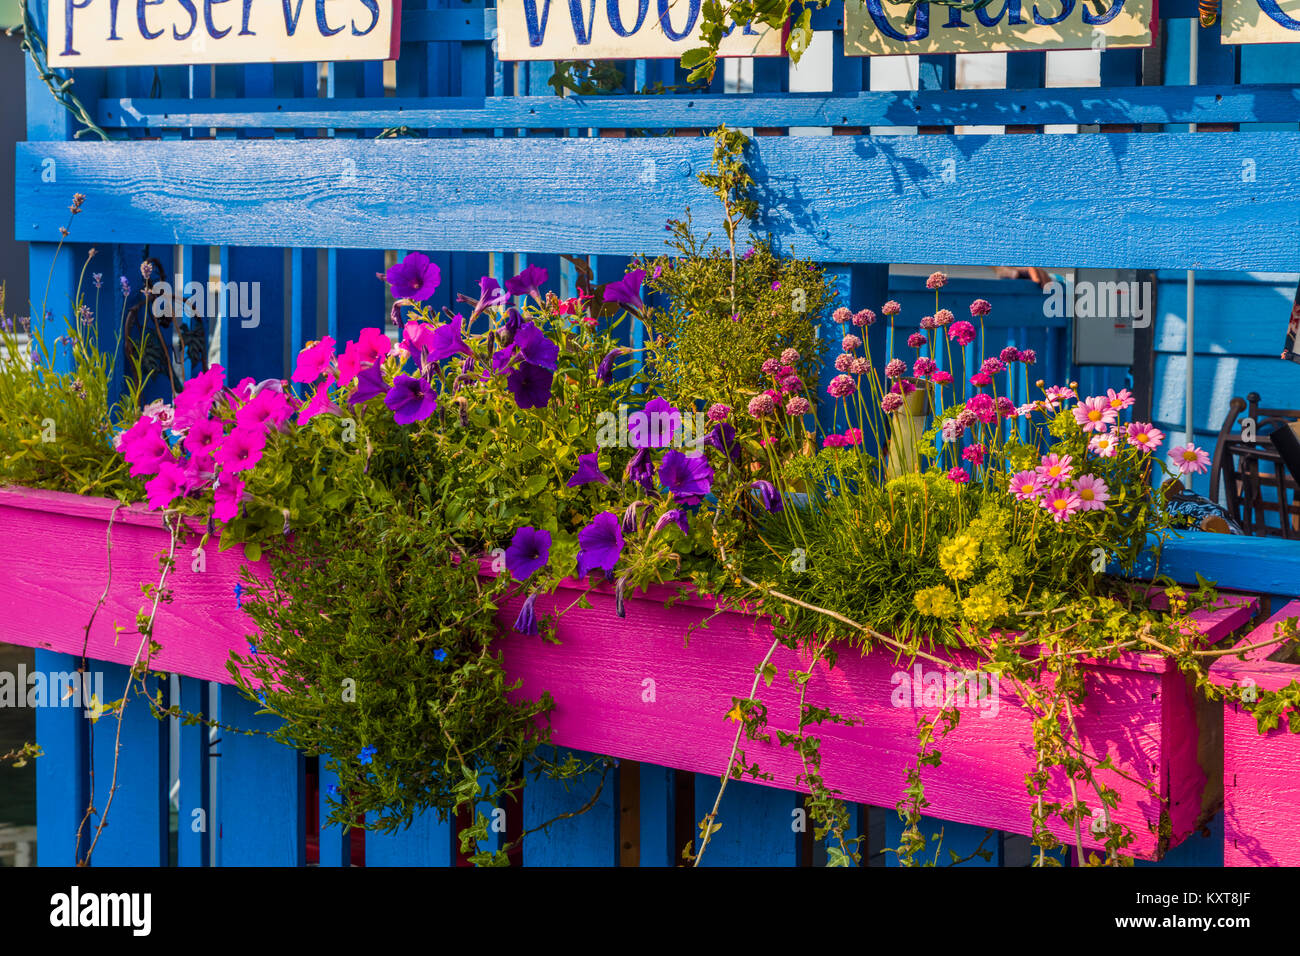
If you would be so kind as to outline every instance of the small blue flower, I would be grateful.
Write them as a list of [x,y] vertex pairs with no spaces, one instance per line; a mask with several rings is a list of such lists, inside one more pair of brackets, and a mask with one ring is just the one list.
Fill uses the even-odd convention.
[[439,648],[432,653],[435,660],[441,662],[445,660],[447,656],[447,652],[443,649]]
[[377,752],[377,748],[373,746],[366,746],[357,754],[359,762],[363,765],[371,765],[373,757]]
[[267,704],[264,692],[259,692],[258,697],[259,702],[265,707]]
[[258,647],[254,642],[248,641],[249,653],[252,655],[257,655],[259,652]]
[[241,597],[243,592],[242,583],[238,582],[234,585],[234,594],[236,598],[236,604],[237,608],[242,608],[242,604]]
[[338,786],[331,783],[327,788],[327,794],[333,796],[337,796],[340,792]]

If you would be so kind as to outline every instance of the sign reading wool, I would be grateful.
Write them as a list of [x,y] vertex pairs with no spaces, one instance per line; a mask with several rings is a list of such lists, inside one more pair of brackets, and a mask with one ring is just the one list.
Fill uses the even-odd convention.
[[397,58],[401,0],[201,0],[49,0],[48,63],[59,67],[167,65],[375,60]]
[[[704,45],[700,35],[702,0],[497,0],[498,58],[505,61],[640,58],[680,58],[685,51]],[[719,56],[778,56],[783,54],[783,31],[764,24],[731,24],[720,43]]]
[[1300,42],[1300,0],[1223,0],[1221,41],[1228,44]]
[[910,3],[890,0],[845,0],[845,53],[851,55],[925,54],[1030,50],[1144,47],[1151,45],[1155,0],[992,0],[985,6],[972,11],[920,2],[913,23],[906,22]]

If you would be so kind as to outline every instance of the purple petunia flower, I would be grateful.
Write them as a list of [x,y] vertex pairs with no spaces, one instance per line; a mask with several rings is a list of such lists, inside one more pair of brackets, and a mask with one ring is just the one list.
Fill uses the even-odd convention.
[[598,482],[604,484],[609,483],[609,478],[601,472],[598,463],[598,453],[591,453],[579,455],[579,466],[576,473],[571,477],[567,484],[568,487],[578,487],[591,482]]
[[657,521],[651,533],[656,533],[671,523],[675,523],[685,535],[689,535],[688,514],[685,510],[673,508],[666,511]]
[[728,455],[734,463],[739,463],[741,456],[740,444],[736,440],[736,433],[734,427],[728,423],[724,422],[714,427],[703,440],[703,444],[711,446]]
[[653,490],[654,465],[648,448],[640,448],[633,456],[626,468],[626,474],[627,478],[639,484],[648,492]]
[[615,302],[639,311],[644,309],[644,304],[641,298],[640,293],[645,276],[645,270],[638,269],[630,272],[621,279],[606,285],[603,292],[603,299],[608,302]]
[[612,381],[613,369],[616,360],[620,356],[628,351],[625,347],[615,347],[608,352],[598,365],[596,376],[598,381],[604,384],[608,384]]
[[406,425],[427,419],[437,410],[437,402],[430,383],[422,377],[399,374],[385,396],[385,404],[394,414],[394,420],[397,424]]
[[548,273],[546,269],[535,265],[528,265],[520,274],[506,280],[506,289],[511,296],[523,296],[530,295],[541,301],[540,287],[547,281]]
[[519,328],[511,347],[521,355],[524,361],[552,371],[556,369],[558,354],[558,344],[547,337],[544,332],[533,323],[529,322]]
[[407,299],[418,302],[430,298],[440,283],[440,269],[428,256],[418,252],[411,252],[401,261],[388,269],[385,276],[395,299]]
[[670,445],[674,434],[682,421],[680,411],[662,398],[657,397],[648,401],[642,410],[631,413],[628,417],[629,444],[635,448],[664,448]]
[[537,636],[538,630],[534,606],[539,593],[533,593],[526,598],[513,624],[512,629],[517,632],[529,636]]
[[509,299],[508,293],[502,288],[494,278],[485,276],[480,279],[480,296],[471,315],[471,320],[487,309],[504,305]]
[[551,536],[549,532],[529,526],[522,526],[515,531],[510,544],[505,553],[506,566],[516,580],[523,581],[548,562],[551,543]]
[[595,516],[591,523],[581,530],[578,535],[580,548],[577,560],[577,577],[584,577],[596,568],[612,573],[621,555],[624,544],[618,516],[609,511],[604,511]]
[[457,314],[453,320],[439,327],[432,332],[427,356],[430,361],[438,362],[451,357],[456,354],[473,355],[472,351],[464,342],[462,336],[464,318]]
[[783,508],[782,496],[773,483],[765,480],[757,480],[751,483],[750,487],[757,492],[766,510],[770,513],[780,512]]
[[690,505],[698,504],[710,491],[713,474],[712,466],[704,455],[689,456],[680,451],[672,450],[664,454],[659,466],[659,479],[663,488],[685,504]]
[[375,365],[362,369],[356,376],[356,388],[349,400],[350,405],[387,393],[389,386],[384,380],[381,365]]
[[511,371],[507,379],[507,387],[514,397],[518,408],[523,409],[548,407],[554,372],[531,362],[524,362]]

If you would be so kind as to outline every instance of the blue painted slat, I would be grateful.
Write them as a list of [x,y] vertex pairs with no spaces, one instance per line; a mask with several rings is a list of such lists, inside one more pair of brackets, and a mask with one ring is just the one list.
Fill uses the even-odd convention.
[[737,126],[793,125],[814,127],[1015,125],[1078,124],[1119,125],[1254,122],[1294,122],[1300,95],[1294,86],[1275,82],[1240,86],[1206,83],[1193,88],[1174,86],[1128,86],[1003,90],[843,91],[832,93],[674,94],[659,96],[567,96],[506,96],[504,84],[484,93],[431,98],[399,86],[399,96],[380,100],[343,97],[327,102],[313,98],[245,98],[226,96],[210,99],[108,97],[98,104],[96,119],[105,130],[156,129],[191,127],[250,128],[344,128],[406,126],[417,129],[565,128],[625,129],[654,128],[711,128],[722,122]]
[[[1217,583],[1221,589],[1296,596],[1300,573],[1300,550],[1293,541],[1279,538],[1216,534],[1185,530],[1166,542],[1160,556],[1159,572],[1181,583],[1195,585],[1198,572],[1206,579]],[[1155,566],[1148,561],[1142,566],[1148,570]]]
[[[795,828],[803,812],[798,794],[757,784],[732,780],[728,782],[716,820],[722,826],[712,836],[700,862],[700,866],[797,866],[802,863],[800,851],[801,835]],[[697,824],[710,812],[717,797],[720,780],[715,776],[697,774],[695,782],[695,815]],[[695,844],[698,853],[700,839],[697,826]]]
[[642,762],[639,767],[639,867],[666,867],[679,865],[681,847],[675,846],[676,770]]
[[[984,827],[939,820],[924,816],[919,823],[922,833],[929,842],[925,850],[917,855],[914,862],[919,865],[933,861],[937,867],[949,867],[953,865],[952,853],[956,853],[958,859],[971,858],[959,864],[963,867],[998,867],[1002,865],[1002,833]],[[887,812],[886,817],[886,847],[895,849],[901,842],[903,824],[896,812]],[[886,866],[898,867],[898,855],[889,851],[886,855]],[[991,859],[987,861],[973,854],[980,849],[991,852]]]
[[[283,376],[285,343],[284,310],[285,271],[283,251],[279,248],[256,248],[243,245],[229,245],[222,249],[221,280],[228,289],[233,282],[238,286],[238,305],[248,304],[251,315],[244,316],[231,296],[221,322],[222,343],[228,382],[236,382],[247,376],[257,380]],[[193,149],[193,143],[186,143],[181,147]]]
[[[37,852],[40,866],[73,866],[77,859],[76,838],[89,802],[87,782],[87,734],[89,723],[81,709],[72,707],[41,707],[36,709],[36,742],[42,749],[44,755],[35,761],[37,826],[39,835]],[[35,652],[34,664],[37,671],[46,674],[76,672],[80,659],[37,648]],[[88,843],[83,829],[82,855]]]
[[[305,862],[305,797],[304,760],[299,753],[260,735],[249,736],[223,731],[219,747],[219,829],[218,866],[302,866]],[[220,688],[221,722],[246,730],[273,730],[279,722],[271,715],[256,715],[260,705],[247,699],[229,684]]]
[[[99,866],[167,866],[169,857],[167,792],[169,781],[168,740],[167,722],[156,719],[146,701],[137,695],[138,684],[127,696],[118,740],[118,716],[112,715],[98,719],[90,732],[94,764],[94,804],[98,813],[88,822],[86,847],[94,837],[93,829],[104,822],[94,847],[91,864]],[[93,669],[103,673],[104,691],[109,700],[119,700],[128,684],[129,667],[97,661]],[[146,679],[147,694],[155,695],[159,678],[152,676]]]
[[456,844],[455,829],[451,820],[439,821],[435,813],[427,811],[414,821],[409,828],[386,834],[371,830],[366,832],[366,867],[443,867],[454,866],[456,861]]
[[1208,834],[1194,833],[1177,846],[1171,849],[1158,861],[1135,861],[1135,867],[1222,867],[1224,863],[1224,837],[1223,814],[1219,812],[1207,825]]
[[[563,814],[577,811],[592,799],[598,785],[601,789],[596,804],[589,810],[575,817],[560,820],[546,829],[527,835],[523,843],[523,862],[525,866],[617,866],[619,861],[619,825],[620,813],[618,768],[612,765],[605,773],[603,786],[599,770],[594,770],[580,778],[564,781],[553,780],[543,775],[535,779],[530,776],[523,792],[523,815],[525,832]],[[590,762],[596,755],[573,751],[582,760]],[[556,759],[563,760],[563,752]]]
[[[209,727],[203,723],[180,726],[179,798],[177,832],[178,866],[210,866],[211,831],[215,825],[209,799],[210,789]],[[209,686],[207,682],[181,676],[179,707],[183,713],[203,716],[208,712]]]
[[[347,867],[351,865],[351,828],[338,825],[326,825],[332,788],[337,790],[338,782],[338,775],[325,766],[325,759],[321,757],[318,775],[318,833],[319,865],[323,867]],[[366,848],[368,855],[371,849],[370,843],[367,839]]]

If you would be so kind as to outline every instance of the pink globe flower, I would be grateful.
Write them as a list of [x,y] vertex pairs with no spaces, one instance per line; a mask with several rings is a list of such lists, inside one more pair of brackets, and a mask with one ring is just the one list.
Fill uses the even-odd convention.
[[831,448],[846,447],[847,441],[842,435],[836,434],[830,434],[823,439],[823,448]]
[[854,357],[847,353],[842,353],[835,358],[834,366],[837,371],[843,373],[848,373],[851,369],[854,361]]
[[877,317],[874,311],[864,308],[853,315],[852,322],[855,326],[864,328],[872,326],[876,322]]
[[801,359],[800,353],[796,350],[792,348],[788,348],[783,350],[780,356],[780,362],[786,366],[792,366]]
[[963,429],[969,429],[974,427],[980,420],[976,412],[967,407],[958,414],[957,420]]
[[849,372],[856,376],[867,374],[870,370],[871,366],[869,361],[865,358],[860,357],[853,360]]
[[717,422],[722,422],[727,420],[732,411],[731,407],[720,403],[714,403],[708,410],[706,414],[709,420]]
[[1031,471],[1022,471],[1012,476],[1009,489],[1011,493],[1015,495],[1016,499],[1022,501],[1033,501],[1038,499],[1044,489],[1037,475]]
[[775,404],[771,396],[766,393],[761,393],[749,401],[747,409],[750,416],[756,418],[761,418],[772,414],[775,410]]
[[1065,488],[1054,488],[1046,491],[1041,499],[1041,505],[1052,517],[1058,523],[1063,523],[1080,510],[1082,506],[1081,498],[1073,491]]
[[886,394],[881,401],[881,408],[887,414],[892,414],[904,406],[904,397],[898,393],[892,392]]
[[933,315],[924,315],[920,321],[920,326],[922,330],[929,331],[933,330],[938,327]]
[[985,393],[980,393],[971,397],[966,404],[966,409],[985,424],[993,424],[996,414],[992,397]]
[[941,272],[937,271],[929,276],[926,281],[926,288],[929,290],[936,290],[944,286],[947,281],[947,275]]
[[1098,433],[1107,431],[1117,421],[1117,413],[1103,397],[1095,396],[1085,400],[1073,408],[1073,416],[1085,433]]
[[985,453],[985,448],[983,444],[976,443],[963,450],[962,458],[973,466],[978,467],[984,463]]
[[991,313],[991,304],[986,300],[979,298],[972,302],[969,309],[971,317],[981,317]]
[[1019,361],[1020,353],[1014,346],[1007,346],[1002,349],[999,356],[1004,363],[1007,363]]
[[1006,365],[1000,358],[992,356],[985,358],[981,366],[981,372],[991,375],[998,374],[1006,370]]
[[899,314],[901,311],[901,306],[896,300],[889,300],[883,305],[881,310],[884,315],[889,316],[893,316]]
[[950,384],[953,380],[951,373],[944,371],[937,371],[932,374],[931,379],[935,384]]
[[965,426],[957,419],[945,419],[941,427],[941,432],[942,438],[945,443],[953,443],[962,437],[966,430]]
[[807,398],[800,396],[794,396],[788,400],[785,406],[785,410],[787,414],[796,417],[808,414],[811,410],[811,404]]
[[992,379],[990,375],[984,372],[980,372],[970,377],[970,383],[976,387],[986,387],[992,385]]
[[937,365],[932,359],[923,356],[916,359],[913,364],[913,375],[920,377],[930,375],[937,371]]
[[771,376],[776,375],[780,367],[780,364],[777,359],[769,358],[762,363],[761,370],[765,375]]
[[1129,444],[1145,452],[1154,452],[1162,442],[1165,437],[1164,433],[1149,423],[1135,423],[1127,425],[1126,436]]
[[997,414],[1004,418],[1012,418],[1017,416],[1017,410],[1015,405],[1010,398],[1003,396],[999,396],[995,401],[995,409]]
[[955,323],[948,330],[948,336],[950,340],[953,340],[963,347],[971,343],[976,337],[976,331],[973,325],[969,322],[963,320]]
[[853,315],[849,309],[841,306],[834,311],[833,316],[834,321],[841,324],[847,324],[851,322]]
[[907,342],[908,346],[914,348],[920,348],[926,345],[927,341],[927,337],[922,332],[916,332],[909,335]]
[[946,327],[953,323],[955,316],[949,309],[939,309],[934,315],[934,322],[937,327]]
[[849,334],[844,336],[842,342],[842,347],[843,351],[848,352],[854,351],[862,345],[862,340],[856,335]]
[[1109,499],[1109,489],[1105,481],[1092,475],[1085,474],[1078,477],[1074,484],[1074,490],[1080,501],[1080,511],[1105,510],[1106,503]]
[[950,480],[956,484],[964,484],[970,482],[970,475],[963,467],[954,467],[948,471],[947,476]]
[[856,446],[861,444],[863,440],[863,431],[859,428],[848,428],[843,434],[844,439],[849,446]]
[[1045,486],[1053,488],[1061,487],[1072,475],[1072,457],[1068,455],[1063,456],[1053,453],[1042,458],[1036,472]]
[[905,361],[899,358],[893,358],[887,364],[885,370],[885,374],[888,379],[895,380],[904,377],[907,373],[907,365]]
[[856,391],[856,384],[854,379],[845,373],[837,376],[828,385],[827,392],[833,397],[839,399],[845,398]]
[[1036,352],[1031,349],[1027,350],[1020,350],[1018,357],[1019,361],[1027,365],[1031,365],[1036,363]]
[[1181,474],[1201,474],[1207,471],[1210,459],[1207,452],[1191,443],[1172,448],[1170,452],[1170,460],[1179,470]]

